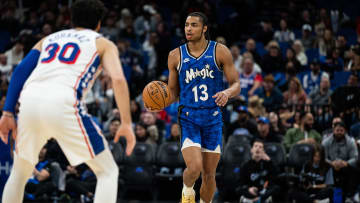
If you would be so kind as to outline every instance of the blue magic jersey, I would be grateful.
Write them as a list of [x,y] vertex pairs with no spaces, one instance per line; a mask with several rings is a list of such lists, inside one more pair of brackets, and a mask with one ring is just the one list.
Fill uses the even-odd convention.
[[187,44],[180,46],[181,60],[178,69],[179,74],[180,96],[180,105],[193,108],[212,108],[217,106],[215,102],[215,98],[211,97],[224,89],[223,84],[223,74],[222,70],[218,66],[216,62],[216,47],[217,43],[213,41],[209,41],[207,47],[203,53],[197,58],[191,55],[188,50]]

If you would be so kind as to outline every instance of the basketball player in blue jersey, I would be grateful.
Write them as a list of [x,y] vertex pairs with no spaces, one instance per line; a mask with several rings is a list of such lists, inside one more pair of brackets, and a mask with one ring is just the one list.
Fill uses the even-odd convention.
[[[186,164],[186,168],[183,174],[183,178],[182,203],[195,203],[195,192],[193,188],[195,182],[201,174],[202,180],[202,184],[200,190],[200,203],[211,203],[216,188],[215,175],[220,156],[222,144],[222,131],[223,125],[221,107],[225,106],[229,98],[239,95],[240,91],[240,85],[237,72],[234,66],[232,56],[229,50],[226,46],[210,40],[208,34],[208,19],[203,13],[195,12],[188,15],[185,24],[185,31],[187,42],[178,48],[171,51],[168,58],[169,78],[168,84],[172,95],[171,103],[179,99],[179,123],[181,127],[181,135],[182,153]],[[229,84],[229,88],[223,89],[223,73]]]
[[[0,136],[3,141],[7,142],[10,129],[16,142],[14,157],[14,162],[10,176],[5,186],[2,198],[2,203],[22,203],[25,185],[32,175],[35,165],[38,161],[38,154],[48,139],[55,137],[72,166],[85,163],[91,168],[97,178],[97,182],[94,203],[115,203],[117,199],[118,183],[118,176],[119,170],[109,149],[107,142],[98,126],[92,121],[91,116],[87,114],[83,99],[103,67],[111,76],[115,97],[121,117],[121,125],[116,133],[114,141],[118,141],[120,136],[125,136],[127,143],[126,153],[130,156],[135,145],[135,138],[132,128],[128,87],[122,69],[117,48],[113,43],[97,33],[100,28],[102,18],[106,10],[102,2],[98,0],[78,0],[72,5],[71,13],[73,29],[63,30],[52,34],[39,41],[16,68],[13,73],[7,94],[0,123]],[[19,100],[20,105],[17,123],[15,121],[15,106]]]

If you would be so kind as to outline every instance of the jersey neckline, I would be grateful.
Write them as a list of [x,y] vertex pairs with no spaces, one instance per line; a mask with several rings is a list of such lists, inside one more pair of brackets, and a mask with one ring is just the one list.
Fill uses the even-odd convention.
[[192,58],[196,59],[197,60],[201,58],[207,51],[210,46],[210,40],[208,40],[207,47],[206,48],[199,57],[196,57],[192,55],[189,51],[188,47],[188,43],[185,44],[185,48],[188,55]]

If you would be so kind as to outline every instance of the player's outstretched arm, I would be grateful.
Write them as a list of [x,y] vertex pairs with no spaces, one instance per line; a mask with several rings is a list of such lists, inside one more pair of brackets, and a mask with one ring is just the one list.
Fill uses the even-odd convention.
[[30,75],[37,65],[38,60],[40,55],[43,39],[36,44],[33,48],[24,58],[21,62],[15,69],[12,75],[6,97],[5,106],[4,104],[3,112],[2,116],[0,120],[0,136],[3,142],[7,144],[9,131],[12,131],[12,135],[15,140],[16,136],[16,129],[17,127],[14,116],[15,116],[15,107],[18,101],[19,96],[22,89],[26,81]]
[[177,68],[178,68],[180,57],[180,53],[178,48],[171,51],[170,52],[168,58],[168,65],[169,73],[168,86],[170,90],[171,96],[170,102],[168,105],[178,100],[179,94],[179,89],[178,72]]
[[215,101],[218,106],[225,106],[229,98],[235,97],[235,96],[239,95],[240,91],[240,85],[238,72],[237,72],[233,63],[233,59],[229,49],[224,45],[217,42],[216,55],[217,62],[223,70],[226,78],[229,84],[229,88],[226,89],[213,95],[213,98],[216,98]]
[[122,68],[119,57],[118,49],[113,43],[108,40],[104,38],[99,38],[96,42],[98,51],[100,55],[103,67],[107,70],[112,80],[113,90],[114,88],[115,99],[120,112],[121,121],[121,125],[118,130],[114,138],[114,142],[118,142],[120,136],[125,136],[127,141],[126,152],[127,156],[131,154],[135,146],[136,142],[132,127],[132,122],[130,110],[130,100],[128,87]]

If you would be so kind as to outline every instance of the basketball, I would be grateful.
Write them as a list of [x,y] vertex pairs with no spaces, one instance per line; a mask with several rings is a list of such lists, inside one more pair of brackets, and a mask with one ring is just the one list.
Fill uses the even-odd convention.
[[152,110],[160,110],[168,106],[170,101],[170,92],[168,87],[166,83],[159,81],[153,81],[149,83],[145,86],[145,87],[142,94],[143,100],[145,105]]

